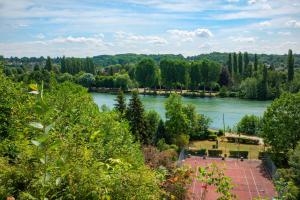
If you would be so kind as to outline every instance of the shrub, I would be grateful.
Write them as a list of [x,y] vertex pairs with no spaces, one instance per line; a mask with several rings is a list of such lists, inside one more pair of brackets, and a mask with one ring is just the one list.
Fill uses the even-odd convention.
[[261,119],[258,117],[254,115],[245,115],[238,124],[237,126],[238,132],[247,134],[252,135],[258,135],[258,134],[261,129]]
[[216,141],[218,137],[216,133],[211,131],[209,131],[208,140],[215,141]]
[[250,152],[246,151],[229,151],[229,157],[234,158],[238,158],[243,157],[244,158],[248,158],[248,153]]
[[227,97],[228,96],[228,92],[227,88],[223,86],[223,88],[222,86],[219,92],[219,96],[222,97]]
[[196,156],[200,156],[207,155],[206,149],[201,149],[199,150],[189,150],[188,149],[187,154],[195,155]]
[[257,139],[248,138],[242,137],[238,138],[240,137],[226,137],[227,141],[233,143],[238,143],[238,142],[242,144],[252,144],[257,145],[259,144],[259,140]]
[[218,133],[217,131],[217,136],[220,137],[220,136],[224,136],[224,131],[221,129],[219,129]]
[[211,157],[221,157],[222,153],[222,150],[217,150],[213,149],[215,150],[208,150],[208,155]]

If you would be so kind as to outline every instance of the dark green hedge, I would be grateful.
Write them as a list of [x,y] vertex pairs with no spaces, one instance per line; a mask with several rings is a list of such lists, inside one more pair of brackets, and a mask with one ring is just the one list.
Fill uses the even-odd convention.
[[208,150],[208,155],[211,157],[221,157],[222,153],[222,150]]
[[196,156],[200,156],[207,155],[206,149],[201,149],[199,150],[189,150],[188,149],[187,154],[195,155]]
[[234,158],[238,158],[243,157],[244,158],[248,158],[248,156],[249,152],[247,151],[229,151],[229,157]]
[[257,145],[259,144],[259,140],[257,139],[246,138],[240,137],[242,138],[234,137],[226,137],[227,141],[233,143],[238,143],[238,142],[242,144],[252,144]]

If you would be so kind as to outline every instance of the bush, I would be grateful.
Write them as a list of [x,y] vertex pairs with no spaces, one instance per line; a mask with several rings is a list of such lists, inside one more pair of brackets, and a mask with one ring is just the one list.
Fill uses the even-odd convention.
[[216,141],[218,137],[216,133],[211,131],[207,131],[209,132],[208,138],[209,139],[207,140]]
[[222,153],[222,150],[208,150],[208,156],[213,157],[221,157]]
[[259,144],[259,140],[257,139],[248,138],[242,137],[238,138],[240,137],[226,137],[227,141],[231,143],[235,143],[248,144],[252,144],[257,145]]
[[245,115],[238,124],[237,126],[238,132],[247,134],[252,135],[258,135],[261,129],[261,119],[258,117],[254,115]]
[[220,136],[224,136],[224,131],[221,129],[219,129],[218,133],[217,131],[217,136],[220,137]]
[[230,92],[228,96],[231,97],[236,97],[237,96],[235,92]]
[[196,156],[200,156],[207,155],[206,149],[201,149],[199,150],[189,150],[188,149],[187,154],[195,155]]
[[223,86],[223,88],[222,86],[219,92],[219,96],[222,97],[227,97],[228,96],[228,92],[227,88]]
[[229,151],[229,157],[234,158],[238,158],[242,157],[247,159],[248,157],[248,153],[250,152],[246,151]]

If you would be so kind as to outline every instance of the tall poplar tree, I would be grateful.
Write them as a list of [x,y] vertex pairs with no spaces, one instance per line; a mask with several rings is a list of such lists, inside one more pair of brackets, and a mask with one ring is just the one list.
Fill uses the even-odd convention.
[[232,73],[232,57],[231,53],[229,53],[228,58],[228,70],[231,75]]
[[258,69],[258,61],[257,54],[255,54],[254,57],[254,71],[257,71]]
[[243,73],[243,57],[241,52],[239,52],[238,57],[238,70],[240,75],[244,74]]
[[233,54],[233,69],[235,74],[237,74],[238,70],[237,60],[237,56],[235,52]]
[[61,60],[61,72],[63,73],[68,72],[66,70],[66,66],[65,57],[64,55],[63,58]]
[[51,63],[51,59],[48,55],[46,62],[45,69],[49,71],[52,71],[53,70],[52,61]]
[[249,76],[249,69],[247,68],[251,67],[249,65],[249,57],[247,52],[244,52],[244,75],[245,77]]
[[291,82],[293,80],[294,76],[294,59],[293,54],[291,49],[289,49],[288,54],[287,64],[288,72],[288,82]]

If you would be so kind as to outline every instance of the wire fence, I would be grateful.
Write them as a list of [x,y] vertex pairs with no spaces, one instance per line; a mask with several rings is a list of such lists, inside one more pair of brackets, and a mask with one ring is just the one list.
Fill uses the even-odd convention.
[[276,174],[277,168],[274,163],[271,159],[269,155],[265,153],[262,157],[262,162],[265,167],[273,179],[276,179]]
[[180,152],[177,163],[177,167],[181,167],[182,166],[182,162],[186,157],[185,153],[185,149],[183,148]]

